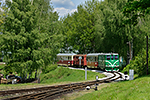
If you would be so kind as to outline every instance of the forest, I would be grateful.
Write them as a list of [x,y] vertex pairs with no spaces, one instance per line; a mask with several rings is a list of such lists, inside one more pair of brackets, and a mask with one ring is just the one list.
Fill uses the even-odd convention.
[[75,53],[79,54],[96,53],[102,53],[100,52],[109,53],[109,52],[120,53],[118,54],[124,58],[124,62],[128,63],[128,59],[130,63],[122,70],[127,71],[131,68],[135,70],[135,73],[142,75],[146,74],[146,37],[149,37],[150,17],[150,4],[149,0],[106,0],[102,1],[96,0],[88,0],[83,4],[77,5],[77,11],[71,14],[66,15],[62,19],[58,14],[58,12],[54,11],[51,0],[6,0],[6,3],[0,3],[0,50],[4,55],[4,61],[7,65],[4,70],[6,74],[11,71],[19,73],[22,77],[26,77],[27,74],[39,73],[43,70],[50,64],[55,64],[57,61],[56,56],[59,52],[64,53]]

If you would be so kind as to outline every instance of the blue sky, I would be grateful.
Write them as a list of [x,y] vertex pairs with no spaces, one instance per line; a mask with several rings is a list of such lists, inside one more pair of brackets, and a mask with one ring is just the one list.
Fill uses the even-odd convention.
[[[67,13],[72,13],[77,10],[77,6],[80,4],[84,4],[85,2],[86,1],[88,0],[52,0],[51,1],[55,11],[59,12],[59,16],[62,17],[65,15],[69,14]],[[0,0],[1,1],[6,1],[4,0]]]
[[69,14],[67,13],[72,13],[77,10],[77,6],[80,4],[84,4],[85,2],[86,1],[88,0],[51,0],[52,1],[52,5],[53,5],[55,11],[59,12],[59,16],[62,17],[65,15]]

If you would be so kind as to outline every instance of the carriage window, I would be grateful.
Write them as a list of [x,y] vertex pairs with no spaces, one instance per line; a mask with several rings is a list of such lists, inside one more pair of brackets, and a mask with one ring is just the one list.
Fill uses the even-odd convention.
[[71,60],[71,58],[72,57],[68,56],[68,60]]
[[111,55],[111,60],[113,60],[113,55]]
[[89,57],[89,59],[88,57],[89,61],[93,61],[93,57]]
[[116,56],[115,54],[115,60],[119,59],[118,58],[117,54]]
[[64,59],[62,60],[68,60],[68,57],[66,56],[62,58]]
[[95,57],[95,61],[97,62],[97,57]]
[[107,56],[107,60],[110,60],[110,56],[108,54]]

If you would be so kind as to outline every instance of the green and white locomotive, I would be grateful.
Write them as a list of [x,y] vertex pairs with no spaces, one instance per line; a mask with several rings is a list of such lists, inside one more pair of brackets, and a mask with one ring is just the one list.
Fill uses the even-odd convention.
[[106,71],[119,71],[119,57],[118,53],[89,53],[91,54],[87,54],[87,67],[90,68],[99,68]]

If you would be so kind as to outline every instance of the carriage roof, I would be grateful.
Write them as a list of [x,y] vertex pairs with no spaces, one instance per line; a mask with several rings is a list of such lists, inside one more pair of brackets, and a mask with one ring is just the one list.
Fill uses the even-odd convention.
[[75,54],[77,55],[73,55],[76,56],[86,56],[88,54]]
[[57,56],[72,56],[77,54],[74,53],[61,53],[57,54]]
[[87,56],[94,56],[103,55],[105,53],[91,53],[87,54]]
[[118,55],[118,53],[104,53],[104,55]]
[[92,56],[105,55],[118,55],[118,53],[89,53],[91,54],[87,54],[87,56]]

